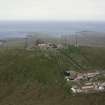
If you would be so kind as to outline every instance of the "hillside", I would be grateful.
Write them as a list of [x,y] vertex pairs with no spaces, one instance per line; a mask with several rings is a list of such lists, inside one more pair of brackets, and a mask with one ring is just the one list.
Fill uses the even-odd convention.
[[105,103],[105,93],[91,94],[83,95],[83,94],[72,96],[74,95],[70,93],[69,88],[65,82],[64,80],[63,71],[67,69],[70,69],[80,71],[93,70],[97,69],[100,70],[104,70],[105,68],[105,58],[104,53],[105,55],[105,49],[103,48],[78,47],[78,48],[71,46],[67,47],[69,48],[58,50],[44,50],[36,49],[32,51],[28,51],[24,49],[0,49],[0,105],[85,105],[104,105]]

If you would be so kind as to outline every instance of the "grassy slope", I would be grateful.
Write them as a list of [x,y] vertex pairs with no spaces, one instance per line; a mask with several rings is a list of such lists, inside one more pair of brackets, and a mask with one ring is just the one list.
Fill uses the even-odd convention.
[[71,95],[67,95],[68,89],[63,79],[63,70],[68,69],[72,69],[80,71],[87,70],[97,69],[97,68],[101,70],[105,68],[105,58],[104,53],[105,55],[105,49],[103,48],[85,48],[87,47],[76,48],[71,46],[67,49],[58,51],[59,52],[53,51],[42,51],[38,49],[34,51],[30,51],[15,49],[7,49],[9,50],[4,49],[0,51],[0,105],[85,105],[105,105],[105,95],[104,93],[100,94],[84,95],[77,95],[75,96]]

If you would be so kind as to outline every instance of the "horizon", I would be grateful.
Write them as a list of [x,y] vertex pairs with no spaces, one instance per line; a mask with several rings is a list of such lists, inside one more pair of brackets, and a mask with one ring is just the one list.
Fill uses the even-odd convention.
[[6,37],[20,37],[24,36],[33,32],[38,33],[44,33],[54,36],[58,37],[57,36],[72,34],[73,34],[77,32],[85,31],[94,32],[101,32],[105,33],[105,22],[99,22],[99,21],[97,22],[93,21],[95,22],[89,21],[91,22],[85,21],[76,21],[78,22],[74,21],[75,22],[71,21],[0,21],[0,38],[3,37],[3,38]]

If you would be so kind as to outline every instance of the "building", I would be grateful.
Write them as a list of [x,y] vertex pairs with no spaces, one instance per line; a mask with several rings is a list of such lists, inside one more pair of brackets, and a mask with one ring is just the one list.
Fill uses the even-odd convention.
[[68,71],[64,71],[64,75],[66,80],[68,81],[69,80],[73,80],[77,77],[77,73],[76,72],[71,70],[66,70]]
[[[67,82],[72,81],[73,85],[72,83],[71,91],[74,93],[89,93],[104,92],[105,90],[105,80],[102,79],[102,80],[99,79],[98,81],[98,79],[101,75],[101,77],[104,76],[100,74],[102,73],[98,71],[96,72],[84,72],[86,73],[82,72],[84,73],[80,73],[70,70],[68,70],[64,72],[65,80],[66,78]],[[89,80],[92,79],[91,81]],[[97,79],[95,79],[96,77]]]

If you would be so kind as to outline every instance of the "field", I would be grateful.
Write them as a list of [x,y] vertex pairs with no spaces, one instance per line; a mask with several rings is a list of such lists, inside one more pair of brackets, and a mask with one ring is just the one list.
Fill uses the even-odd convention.
[[0,105],[105,105],[105,93],[89,94],[84,94],[74,95],[70,93],[69,88],[66,83],[64,79],[63,71],[67,69],[81,71],[101,70],[105,70],[105,48],[87,47],[80,47],[68,46],[70,47],[64,49],[58,50],[44,50],[36,49],[32,51],[29,51],[25,49],[20,49],[14,48],[8,49],[4,48],[0,49]]

